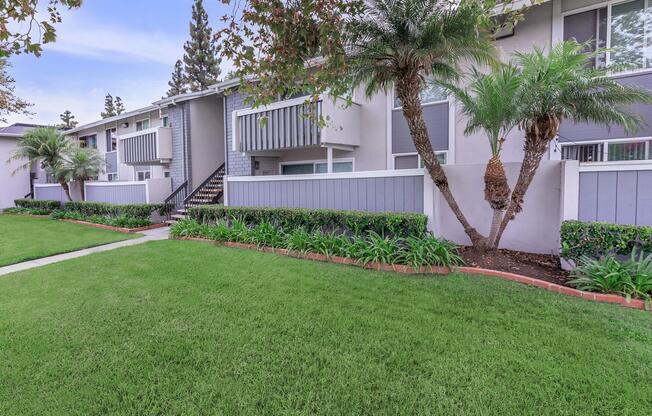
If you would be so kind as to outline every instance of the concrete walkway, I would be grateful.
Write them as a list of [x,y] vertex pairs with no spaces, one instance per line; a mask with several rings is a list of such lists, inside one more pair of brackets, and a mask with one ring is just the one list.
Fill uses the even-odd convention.
[[1,267],[0,268],[0,276],[15,272],[42,266],[67,260],[85,256],[90,254],[113,250],[118,248],[136,245],[152,241],[168,239],[169,235],[169,228],[165,227],[141,232],[145,236],[134,239],[126,240],[66,253],[60,254]]

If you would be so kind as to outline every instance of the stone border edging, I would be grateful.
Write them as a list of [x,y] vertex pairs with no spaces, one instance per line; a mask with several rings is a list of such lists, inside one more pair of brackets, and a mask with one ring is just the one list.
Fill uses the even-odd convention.
[[143,227],[131,228],[117,227],[104,224],[99,224],[85,221],[69,219],[61,219],[61,221],[89,226],[102,229],[114,231],[127,234],[140,232],[143,231],[147,231],[153,229],[162,228],[168,226],[166,223],[162,223],[152,224],[148,226]]
[[633,299],[628,302],[626,298],[618,295],[587,292],[534,278],[512,273],[474,267],[458,266],[451,268],[436,266],[423,266],[417,270],[408,265],[394,265],[383,263],[371,262],[363,265],[354,259],[336,256],[329,257],[318,253],[302,253],[285,249],[278,249],[270,247],[264,247],[260,248],[253,244],[230,242],[221,243],[214,240],[194,237],[170,237],[174,239],[207,242],[228,247],[261,251],[269,253],[274,253],[295,258],[349,265],[379,271],[397,272],[403,274],[449,274],[455,272],[501,278],[501,279],[538,287],[553,292],[567,295],[591,301],[615,304],[634,309],[645,310],[645,301],[638,299]]

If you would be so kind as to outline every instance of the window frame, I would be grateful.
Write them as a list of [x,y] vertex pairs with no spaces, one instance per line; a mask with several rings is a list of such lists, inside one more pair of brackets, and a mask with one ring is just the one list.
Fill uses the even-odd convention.
[[[391,110],[394,111],[398,110],[402,110],[403,106],[396,106],[395,104],[397,99],[396,94],[395,87],[390,90],[390,102]],[[448,94],[446,99],[428,102],[426,103],[421,102],[421,108],[425,107],[443,104],[446,103],[450,103],[451,99],[450,93]]]
[[[111,149],[110,151],[108,144],[108,140],[105,144],[106,146],[105,153],[110,153],[117,152],[118,146],[118,128],[117,124],[113,127],[106,128],[104,129],[105,135],[105,140],[107,139],[106,134],[107,131],[112,131],[114,130],[113,134],[115,135],[115,150]],[[111,145],[113,142],[112,140]]]
[[[89,134],[88,134],[81,136],[77,139],[77,142],[80,148],[89,148],[98,149],[97,142],[97,136],[98,136],[97,132]],[[90,137],[94,137],[94,146],[88,146],[88,141],[86,139]],[[84,146],[81,145],[82,140],[84,142]]]
[[[136,132],[145,131],[150,129],[151,128],[151,117],[148,116],[148,117],[140,119],[136,119],[134,125]],[[147,121],[148,127],[146,128],[141,128],[139,131],[138,127],[138,123],[141,123],[145,121]]]
[[[317,159],[315,160],[289,161],[279,163],[279,175],[288,176],[292,176],[289,174],[283,174],[283,166],[294,165],[307,165],[312,164],[313,168],[313,172],[304,175],[315,175],[319,174],[323,175],[328,173],[316,173],[316,165],[324,163],[327,164],[327,159]],[[355,172],[355,157],[349,157],[347,158],[333,158],[333,163],[346,163],[351,162],[352,166],[351,172]]]
[[[398,157],[413,156],[417,156],[417,168],[423,168],[423,162],[421,156],[416,152],[409,152],[405,153],[392,153],[392,165],[393,170],[405,170],[403,169],[396,169],[396,158]],[[445,155],[445,163],[442,165],[448,165],[449,155],[449,150],[445,150],[441,151],[434,151],[437,156],[441,155]]]
[[[611,49],[612,21],[612,10],[613,6],[632,2],[637,0],[610,0],[573,9],[561,12],[561,31],[562,41],[566,21],[566,17],[589,11],[596,10],[603,8],[607,8],[607,18],[606,27],[607,25],[605,44],[605,67],[608,69],[611,64]],[[643,50],[643,56],[644,64],[641,68],[629,69],[621,71],[610,71],[611,76],[618,76],[643,73],[648,72],[652,72],[652,64],[646,67],[648,57],[646,50],[648,49],[646,45]],[[644,0],[644,9],[652,7],[652,0]],[[598,30],[598,23],[596,20],[596,35]],[[652,24],[649,31],[652,36]],[[652,43],[649,45],[652,50]],[[597,63],[598,56],[595,57]],[[652,62],[652,55],[650,59]]]
[[[563,147],[575,146],[576,145],[588,145],[603,144],[602,161],[578,162],[582,164],[607,163],[648,163],[652,164],[652,148],[651,144],[652,140],[652,136],[644,136],[646,137],[625,138],[593,140],[574,142],[569,142],[559,143],[560,155],[563,155]],[[645,158],[636,160],[609,160],[609,144],[616,144],[639,143],[641,142],[645,143]],[[576,160],[574,159],[561,159],[564,160]]]
[[[107,181],[110,182],[115,182],[119,180],[119,175],[116,171],[115,173],[107,173]],[[113,177],[115,179],[110,179]]]

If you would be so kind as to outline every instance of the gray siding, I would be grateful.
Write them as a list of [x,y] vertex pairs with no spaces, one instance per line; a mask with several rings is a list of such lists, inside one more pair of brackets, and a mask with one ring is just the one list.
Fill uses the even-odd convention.
[[[188,174],[189,170],[190,160],[188,137],[190,132],[190,106],[184,103],[179,105],[169,107],[168,112],[168,118],[170,125],[172,136],[172,159],[169,165],[170,173],[172,180],[172,188],[175,189],[181,185],[190,175]],[[183,139],[185,134],[186,140]]]
[[60,186],[51,186],[46,187],[34,187],[35,194],[34,195],[34,199],[39,200],[53,200],[62,202],[64,203],[69,201],[62,187]]
[[652,171],[606,171],[602,172],[580,172],[579,202],[579,221],[599,221],[623,224],[631,224],[652,226]]
[[228,182],[228,195],[229,205],[234,206],[282,207],[319,208],[369,211],[382,212],[423,212],[424,203],[423,198],[423,176],[402,176],[400,177],[356,178],[292,180],[278,180],[243,182]]
[[117,152],[113,152],[105,153],[106,167],[106,173],[117,173],[118,171],[118,163]]
[[148,133],[141,135],[126,139],[122,139],[120,145],[122,146],[121,150],[122,162],[129,165],[141,164],[149,162],[153,162],[157,160],[157,133]]
[[116,204],[127,204],[146,203],[147,200],[145,182],[141,184],[132,184],[134,185],[117,184],[114,186],[94,186],[90,185],[86,187],[86,200],[94,202],[104,202]]
[[[579,123],[575,124],[569,121],[565,121],[560,128],[561,143],[594,140],[652,136],[652,106],[640,104],[632,105],[632,111],[642,116],[647,125],[642,126],[639,130],[634,133],[626,133],[623,128],[614,126],[609,129],[607,127],[590,123]],[[633,74],[617,77],[623,84],[630,85],[645,89],[652,90],[652,73],[644,73],[640,74]]]
[[[448,124],[449,118],[449,106],[447,102],[438,104],[423,106],[423,114],[434,150],[439,151],[448,150],[449,134]],[[411,153],[416,152],[405,118],[401,110],[392,110],[392,153]]]
[[252,158],[249,156],[244,155],[240,152],[232,150],[233,137],[232,118],[233,111],[250,107],[244,103],[246,95],[234,90],[227,95],[226,96],[226,123],[227,145],[227,163],[228,169],[227,174],[233,176],[248,176],[253,175]]

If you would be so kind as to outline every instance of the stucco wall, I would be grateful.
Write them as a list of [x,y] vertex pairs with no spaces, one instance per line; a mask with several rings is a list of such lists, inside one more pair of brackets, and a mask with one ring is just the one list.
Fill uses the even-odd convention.
[[190,101],[190,119],[192,135],[191,146],[192,163],[191,168],[192,181],[195,187],[200,184],[223,163],[225,159],[223,105],[223,101],[221,96],[212,95]]
[[[501,243],[501,247],[531,252],[555,254],[559,252],[559,232],[561,221],[561,180],[563,162],[555,161],[543,161],[525,198],[524,209],[507,227]],[[483,183],[484,165],[479,164],[451,165],[445,167],[452,191],[463,212],[471,223],[481,234],[488,235],[492,214],[492,210],[484,199]],[[434,227],[437,234],[460,244],[470,244],[469,240],[458,221],[439,192],[434,190],[434,210],[435,214]],[[521,163],[507,163],[504,167],[511,187],[515,184]],[[432,184],[428,177],[426,182]]]
[[14,206],[14,199],[23,198],[30,190],[29,174],[29,169],[21,170],[12,175],[13,171],[23,164],[19,161],[14,161],[7,163],[11,153],[16,148],[17,139],[0,137],[0,210],[6,208]]

